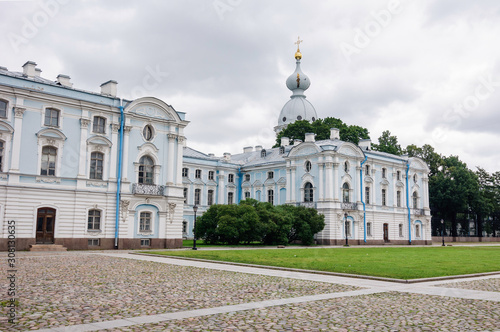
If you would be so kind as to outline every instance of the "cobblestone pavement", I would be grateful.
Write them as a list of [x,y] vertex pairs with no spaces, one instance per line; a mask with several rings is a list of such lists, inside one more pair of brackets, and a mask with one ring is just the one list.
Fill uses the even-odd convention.
[[[352,286],[256,275],[223,271],[216,271],[186,266],[179,266],[92,254],[70,254],[49,255],[27,255],[18,259],[17,285],[19,298],[17,313],[18,322],[15,327],[7,322],[6,307],[1,307],[0,330],[41,328],[97,322],[122,318],[214,307],[234,304],[315,294],[351,291],[358,288]],[[0,289],[2,296],[7,293],[7,279],[2,279]],[[2,275],[8,275],[4,268]]]
[[443,284],[436,285],[440,287],[452,288],[467,289],[484,291],[495,292],[500,292],[500,278],[496,278],[492,279],[478,280],[470,281],[466,281]]
[[226,314],[222,314],[192,318],[176,321],[168,321],[156,324],[147,324],[105,331],[287,331],[493,331],[500,328],[500,303],[496,302],[445,298],[437,296],[431,296],[388,292],[377,294],[311,302],[258,309]]
[[[70,252],[50,255],[19,253],[17,283],[19,294],[18,321],[14,326],[6,321],[6,307],[0,307],[0,331],[34,330],[49,331],[244,331],[500,331],[500,297],[499,291],[500,276],[479,277],[466,281],[442,283],[438,281],[413,284],[397,284],[390,282],[238,266],[145,256],[131,255],[125,252]],[[7,283],[0,278],[0,301],[4,301]],[[6,274],[6,264],[2,264],[0,272]]]

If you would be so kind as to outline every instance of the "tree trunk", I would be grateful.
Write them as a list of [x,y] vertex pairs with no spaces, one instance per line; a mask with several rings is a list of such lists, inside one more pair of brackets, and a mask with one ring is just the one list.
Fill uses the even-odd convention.
[[454,237],[457,237],[457,214],[458,213],[454,212],[451,214],[452,230],[451,229],[453,238]]
[[483,222],[482,217],[480,213],[478,213],[477,216],[477,224],[478,236],[479,238],[483,237]]

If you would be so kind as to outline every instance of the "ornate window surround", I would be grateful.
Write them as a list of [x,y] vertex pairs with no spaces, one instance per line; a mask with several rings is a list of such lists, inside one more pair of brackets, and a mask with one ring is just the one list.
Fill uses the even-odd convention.
[[0,121],[0,140],[4,141],[3,162],[3,167],[0,171],[4,173],[9,171],[11,150],[12,141],[14,129],[7,123],[3,121]]
[[143,156],[148,156],[154,161],[153,172],[154,179],[153,182],[155,184],[160,184],[160,178],[161,164],[159,159],[157,155],[158,154],[158,150],[154,144],[148,142],[139,147],[139,152],[134,163],[135,181],[138,184],[140,160]]
[[64,145],[64,141],[68,138],[58,129],[49,127],[45,127],[36,134],[38,138],[37,142],[38,146],[37,149],[37,175],[41,177],[41,168],[42,150],[44,146],[51,146],[57,148],[57,160],[55,174],[56,179],[61,176],[62,158]]
[[[103,176],[102,181],[107,181],[109,177],[109,157],[111,153],[112,142],[105,137],[101,136],[93,136],[87,140],[87,159],[88,161],[86,167],[86,178],[90,180],[90,170],[91,154],[94,152],[100,152],[104,154],[103,167]],[[96,179],[94,180],[101,181]]]
[[[64,112],[62,107],[51,104],[47,105],[44,105],[42,109],[41,120],[41,125],[40,123],[41,128],[52,128],[62,130],[64,121],[63,122],[64,116]],[[59,113],[58,124],[57,128],[56,126],[51,126],[45,125],[45,114],[47,109],[54,109],[58,111]]]

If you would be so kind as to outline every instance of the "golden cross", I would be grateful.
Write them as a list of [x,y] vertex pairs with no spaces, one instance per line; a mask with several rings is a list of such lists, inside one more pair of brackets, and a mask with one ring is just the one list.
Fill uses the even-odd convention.
[[299,47],[301,42],[303,42],[303,40],[300,40],[300,36],[299,35],[297,42],[293,43],[297,45],[299,51],[300,48]]

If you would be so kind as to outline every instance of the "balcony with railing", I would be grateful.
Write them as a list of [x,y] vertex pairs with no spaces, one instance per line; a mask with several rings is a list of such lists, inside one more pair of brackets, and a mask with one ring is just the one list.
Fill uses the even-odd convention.
[[342,202],[344,203],[341,203],[341,209],[344,210],[357,210],[357,203],[346,202]]
[[134,194],[141,195],[162,196],[164,193],[165,186],[163,185],[154,185],[138,183],[136,183],[132,185],[132,193]]
[[411,209],[412,214],[419,216],[421,216],[425,215],[425,210],[423,209],[418,209],[412,208],[414,209]]

